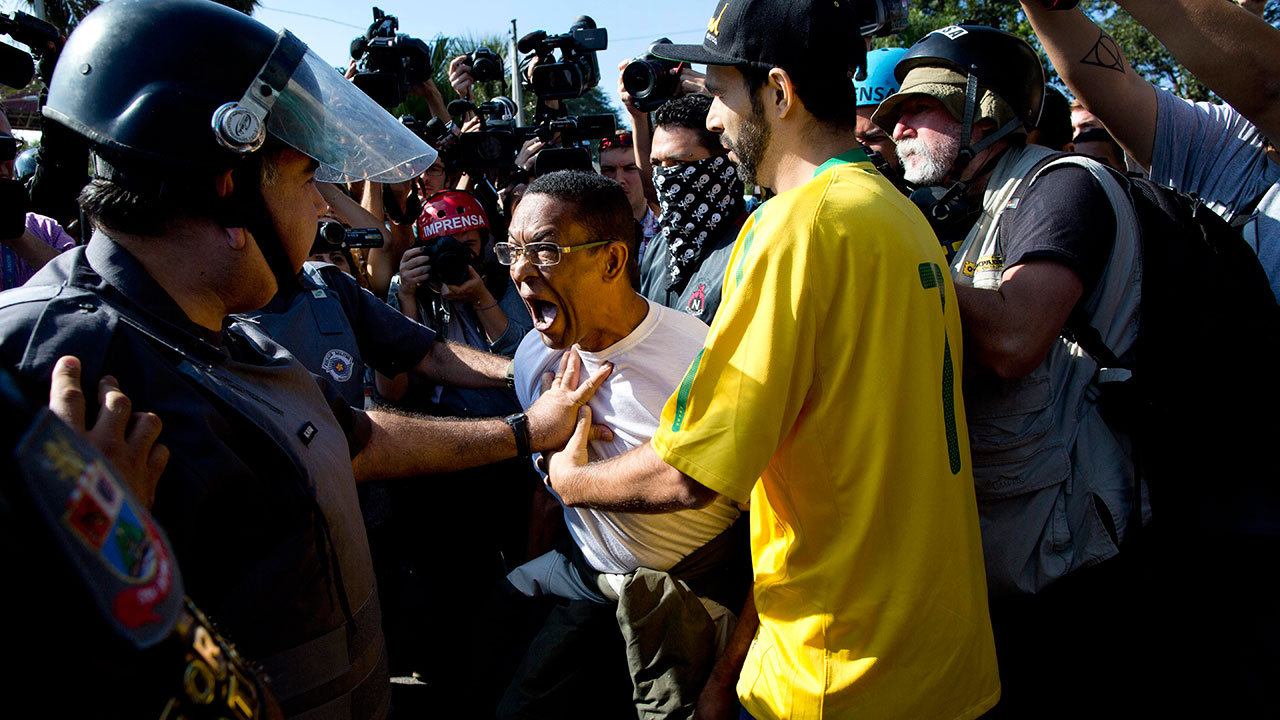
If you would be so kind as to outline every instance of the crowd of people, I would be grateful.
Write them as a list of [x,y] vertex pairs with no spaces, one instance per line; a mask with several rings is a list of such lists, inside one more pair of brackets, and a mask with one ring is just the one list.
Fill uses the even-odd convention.
[[[1280,715],[1280,606],[1267,581],[1280,556],[1280,485],[1265,453],[1280,385],[1268,370],[1280,325],[1280,31],[1232,0],[1116,0],[1224,102],[1189,102],[1141,78],[1118,44],[1072,3],[1021,0],[1021,8],[1071,97],[1049,84],[1038,53],[1021,37],[977,24],[938,28],[909,47],[870,49],[856,0],[717,0],[702,43],[649,48],[674,66],[674,96],[650,114],[618,83],[631,128],[599,140],[594,167],[540,163],[564,138],[539,133],[506,162],[479,167],[431,146],[293,36],[208,0],[114,0],[91,12],[67,40],[49,86],[44,121],[92,151],[92,175],[78,196],[85,226],[31,213],[3,226],[0,385],[8,427],[0,508],[10,566],[40,589],[5,598],[16,624],[17,683],[55,716],[295,718],[1009,718]],[[1181,365],[1157,351],[1205,326],[1239,327],[1243,316],[1266,357]],[[431,83],[413,85],[454,138],[483,128],[474,107],[456,119]],[[1158,227],[1145,188],[1159,187],[1193,211]],[[14,179],[18,145],[0,113],[0,183]],[[1173,250],[1184,235],[1205,247],[1225,281]],[[449,63],[453,92],[472,100],[472,56]]]

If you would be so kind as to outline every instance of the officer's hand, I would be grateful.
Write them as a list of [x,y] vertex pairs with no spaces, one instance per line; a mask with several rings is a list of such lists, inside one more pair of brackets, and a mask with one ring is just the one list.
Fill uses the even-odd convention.
[[[156,486],[169,458],[169,450],[157,442],[161,429],[161,419],[153,413],[132,412],[130,399],[119,390],[117,381],[112,376],[105,376],[99,381],[98,392],[99,412],[93,428],[86,433],[92,445],[113,464],[141,504],[148,509],[152,507]],[[50,409],[64,421],[77,430],[85,430],[85,400],[81,383],[81,365],[76,357],[66,356],[59,359],[52,374],[50,393]]]
[[467,100],[471,100],[471,90],[474,84],[471,74],[471,58],[467,54],[454,57],[449,66],[449,81],[454,90],[458,93],[459,97]]
[[[526,413],[529,423],[531,449],[537,453],[562,448],[574,432],[578,419],[578,412],[590,399],[611,373],[613,369],[612,363],[605,363],[589,377],[579,385],[582,363],[576,347],[561,357],[558,369],[553,378],[548,372],[543,379],[544,392]],[[606,426],[591,426],[590,440],[612,440],[613,434]]]
[[426,252],[426,247],[413,247],[406,251],[402,257],[399,270],[400,280],[399,293],[413,295],[421,284],[425,283],[430,273],[431,265],[431,258]]

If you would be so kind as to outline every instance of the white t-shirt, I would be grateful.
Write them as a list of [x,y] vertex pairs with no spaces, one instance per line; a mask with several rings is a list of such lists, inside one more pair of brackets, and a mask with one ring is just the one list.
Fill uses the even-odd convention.
[[[611,442],[592,441],[588,451],[592,461],[616,456],[650,441],[667,400],[675,391],[702,346],[708,327],[695,317],[648,301],[649,310],[644,320],[628,336],[601,352],[580,352],[586,376],[605,362],[613,363],[614,371],[590,401],[594,423],[609,426],[614,436]],[[665,571],[729,527],[739,515],[738,507],[721,495],[704,508],[660,514],[614,512],[565,507],[565,518],[570,532],[592,568],[605,573],[630,573],[641,567]],[[537,331],[528,333],[515,353],[515,382],[519,402],[526,409],[541,395],[541,377],[544,372],[554,372],[564,351],[547,348]]]

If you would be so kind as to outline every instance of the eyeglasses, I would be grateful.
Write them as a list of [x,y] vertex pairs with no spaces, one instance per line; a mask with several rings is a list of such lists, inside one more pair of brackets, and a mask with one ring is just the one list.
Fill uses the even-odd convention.
[[588,249],[614,242],[611,238],[610,239],[574,246],[560,246],[553,242],[534,242],[522,246],[505,242],[495,243],[494,248],[495,254],[499,263],[508,266],[515,264],[518,257],[522,254],[534,265],[540,267],[554,266],[560,262],[562,254]]

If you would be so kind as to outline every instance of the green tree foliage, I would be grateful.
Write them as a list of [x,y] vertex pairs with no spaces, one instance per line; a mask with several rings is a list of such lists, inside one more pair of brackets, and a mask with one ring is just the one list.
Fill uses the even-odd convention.
[[[1143,27],[1111,0],[1082,0],[1079,7],[1119,44],[1136,71],[1153,84],[1170,90],[1180,96],[1195,100],[1213,99],[1212,94]],[[1066,89],[1047,59],[1019,4],[1010,0],[999,2],[972,0],[915,0],[911,3],[908,27],[898,36],[876,40],[877,47],[909,46],[933,30],[947,25],[966,23],[986,25],[1014,33],[1027,40],[1041,55],[1049,82]],[[1262,17],[1274,27],[1280,28],[1280,2],[1272,0],[1266,6]]]

